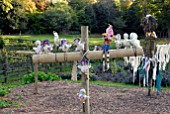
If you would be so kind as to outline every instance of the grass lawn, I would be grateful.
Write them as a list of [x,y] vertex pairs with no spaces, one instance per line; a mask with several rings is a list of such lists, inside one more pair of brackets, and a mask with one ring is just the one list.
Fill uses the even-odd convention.
[[[9,38],[20,39],[31,40],[42,40],[46,39],[51,40],[49,41],[53,43],[54,38],[53,34],[49,35],[47,34],[43,34],[45,35],[20,35],[22,36],[16,35],[5,35],[1,36],[5,39],[5,38]],[[100,35],[90,35],[89,38],[89,44],[90,46],[99,45],[101,46],[103,43],[103,37]],[[62,35],[58,37],[60,38],[59,39],[65,38],[67,39],[69,43],[73,43],[73,40],[78,37],[80,37],[80,35]],[[112,41],[111,46],[111,47],[115,47],[115,45],[114,41]]]
[[[4,35],[1,37],[6,38],[11,38],[18,39],[33,40],[40,40],[49,39],[51,43],[52,42],[53,43],[54,36],[52,35],[54,34],[44,34],[40,35],[20,35],[22,36],[18,35]],[[92,46],[99,45],[99,46],[103,45],[103,37],[99,34],[92,34],[94,35],[89,35],[89,45]],[[69,41],[68,42],[72,44],[74,39],[81,36],[82,35],[62,35],[58,36],[60,37],[59,39],[65,38]],[[170,42],[170,39],[166,38],[161,38],[157,39],[156,43],[159,44],[166,44]],[[114,39],[111,43],[111,49],[115,48],[115,44]],[[141,45],[145,45],[142,43],[144,43],[144,39],[139,40],[141,41]]]

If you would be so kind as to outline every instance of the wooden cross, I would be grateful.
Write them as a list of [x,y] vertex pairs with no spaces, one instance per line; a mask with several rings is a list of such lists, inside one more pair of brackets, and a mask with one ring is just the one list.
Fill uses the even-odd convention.
[[[34,63],[35,81],[35,93],[38,93],[38,64],[41,63],[59,62],[77,61],[80,61],[83,57],[84,56],[89,60],[95,60],[102,59],[103,51],[90,51],[89,49],[88,40],[88,26],[82,26],[81,29],[81,41],[84,42],[85,42],[85,49],[83,55],[82,52],[76,52],[58,53],[40,54],[39,55],[35,54],[32,57],[33,63]],[[128,49],[111,49],[109,50],[110,54],[110,58],[120,58],[128,56],[142,56],[143,54],[143,49],[139,48],[130,48]],[[85,88],[86,92],[86,95],[89,96],[89,69],[87,74],[82,73],[82,87]],[[86,114],[90,114],[90,101],[88,97],[85,102],[85,112],[82,113]],[[18,53],[22,53],[23,55],[23,52],[19,52],[18,50]],[[28,53],[32,54],[34,53],[30,52]]]
[[[35,90],[37,94],[38,92],[38,63],[56,62],[64,62],[73,61],[77,61],[81,60],[83,55],[82,54],[81,52],[69,52],[67,53],[53,53],[37,55],[33,55],[32,58],[33,62],[35,65],[34,69],[35,73]],[[87,60],[92,60],[102,59],[102,51],[89,51],[88,40],[88,26],[82,26],[81,29],[81,34],[82,42],[85,42],[85,53],[88,53],[85,56],[89,59]],[[129,56],[139,55],[143,55],[143,50],[139,48],[135,49],[123,49],[113,50],[109,50],[110,52],[110,58],[115,58]],[[82,87],[86,89],[87,95],[88,97],[89,95],[89,70],[87,75],[86,76],[83,72],[82,75]],[[85,114],[90,114],[90,103],[89,98],[87,98],[85,104]]]

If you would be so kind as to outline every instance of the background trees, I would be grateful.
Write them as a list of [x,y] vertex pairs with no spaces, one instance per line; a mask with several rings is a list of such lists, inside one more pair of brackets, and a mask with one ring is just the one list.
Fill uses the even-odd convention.
[[[25,33],[41,34],[46,33],[51,33],[52,30],[55,30],[59,32],[76,31],[80,31],[80,26],[85,25],[89,26],[90,33],[100,33],[105,32],[105,28],[106,28],[108,24],[113,24],[115,33],[134,32],[141,34],[144,34],[141,25],[140,27],[140,22],[143,17],[143,5],[142,0],[53,0],[53,3],[49,0],[4,0],[0,2],[0,31],[5,34],[11,33],[15,33],[21,31]],[[159,0],[155,1],[151,0],[147,0],[147,10],[158,19],[159,26],[157,31],[163,31],[169,34],[170,38],[170,21],[168,20],[170,16],[170,0]]]

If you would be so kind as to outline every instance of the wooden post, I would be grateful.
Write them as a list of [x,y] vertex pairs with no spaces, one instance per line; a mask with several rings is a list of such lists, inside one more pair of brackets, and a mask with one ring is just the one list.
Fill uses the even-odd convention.
[[74,61],[72,69],[72,75],[71,79],[74,81],[77,81],[77,61]]
[[39,93],[38,92],[38,63],[35,63],[34,66],[35,79],[35,94]]
[[[89,51],[88,40],[88,26],[82,26],[81,29],[81,41],[84,42],[85,42],[85,49],[84,53],[87,53],[85,52]],[[89,96],[89,69],[87,75],[83,73],[82,74],[82,86],[86,91],[86,95]],[[86,111],[82,113],[84,114],[90,114],[90,102],[88,97],[85,102],[85,110],[83,111]],[[88,64],[89,66],[89,62],[88,60]]]
[[148,87],[149,85],[148,90],[148,96],[151,96],[152,85],[152,81],[153,69],[153,65],[151,61],[150,66],[149,75],[148,79],[149,77],[148,82]]

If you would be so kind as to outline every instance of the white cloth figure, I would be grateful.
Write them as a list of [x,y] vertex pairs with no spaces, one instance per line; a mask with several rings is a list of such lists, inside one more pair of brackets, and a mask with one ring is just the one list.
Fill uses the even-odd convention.
[[144,70],[145,68],[146,74],[146,83],[148,87],[148,83],[149,73],[150,65],[150,61],[148,57],[145,57],[145,64],[143,68]]
[[123,57],[124,59],[124,65],[126,65],[127,66],[129,62],[128,57]]
[[54,39],[54,43],[58,48],[59,44],[59,36],[57,32],[53,31]]
[[77,46],[75,50],[76,51],[83,51],[84,49],[84,43],[81,43],[81,42],[80,38],[76,38],[75,40],[74,38],[74,45],[76,45]]
[[42,49],[41,42],[42,41],[38,40],[35,42],[35,46],[37,47],[33,47],[33,49],[37,54],[41,54],[42,53]]
[[81,88],[78,94],[79,95],[79,99],[81,102],[85,102],[86,99],[90,97],[86,95],[86,90],[83,88]]
[[134,57],[136,56],[132,56],[130,57],[129,58],[128,64],[129,63],[130,63],[133,69],[133,84],[135,82],[137,70],[141,62],[141,60],[142,56],[138,56]]
[[160,65],[160,69],[165,70],[166,63],[165,58],[165,51],[164,53],[165,49],[164,46],[166,45],[161,45],[159,54],[160,58],[159,57]]
[[114,37],[116,37],[115,44],[116,42],[116,48],[119,49],[121,48],[122,44],[121,40],[121,36],[122,35],[118,34]]
[[123,44],[125,47],[125,48],[129,48],[130,47],[129,38],[128,40],[129,35],[126,33],[124,33],[123,36],[124,37]]
[[50,41],[46,39],[46,40],[43,41],[42,46],[43,44],[43,49],[46,54],[50,53],[53,49],[53,45],[49,43],[51,42]]
[[154,65],[153,72],[153,76],[152,77],[154,81],[156,80],[156,76],[157,68],[157,62],[156,58],[153,58],[152,61]]
[[65,39],[61,39],[60,44],[61,44],[59,48],[60,49],[64,52],[69,52],[67,51],[71,48],[72,44],[67,44],[67,40]]
[[86,65],[78,65],[78,68],[82,70],[80,71],[87,75],[89,68],[91,68],[91,63],[90,65],[84,64]]
[[138,39],[138,35],[136,33],[132,32],[131,34],[130,32],[130,38],[129,43],[134,47],[138,48],[142,48],[140,44],[140,41]]
[[45,45],[43,48],[43,49],[45,52],[46,53],[50,53],[53,49],[53,45]]

